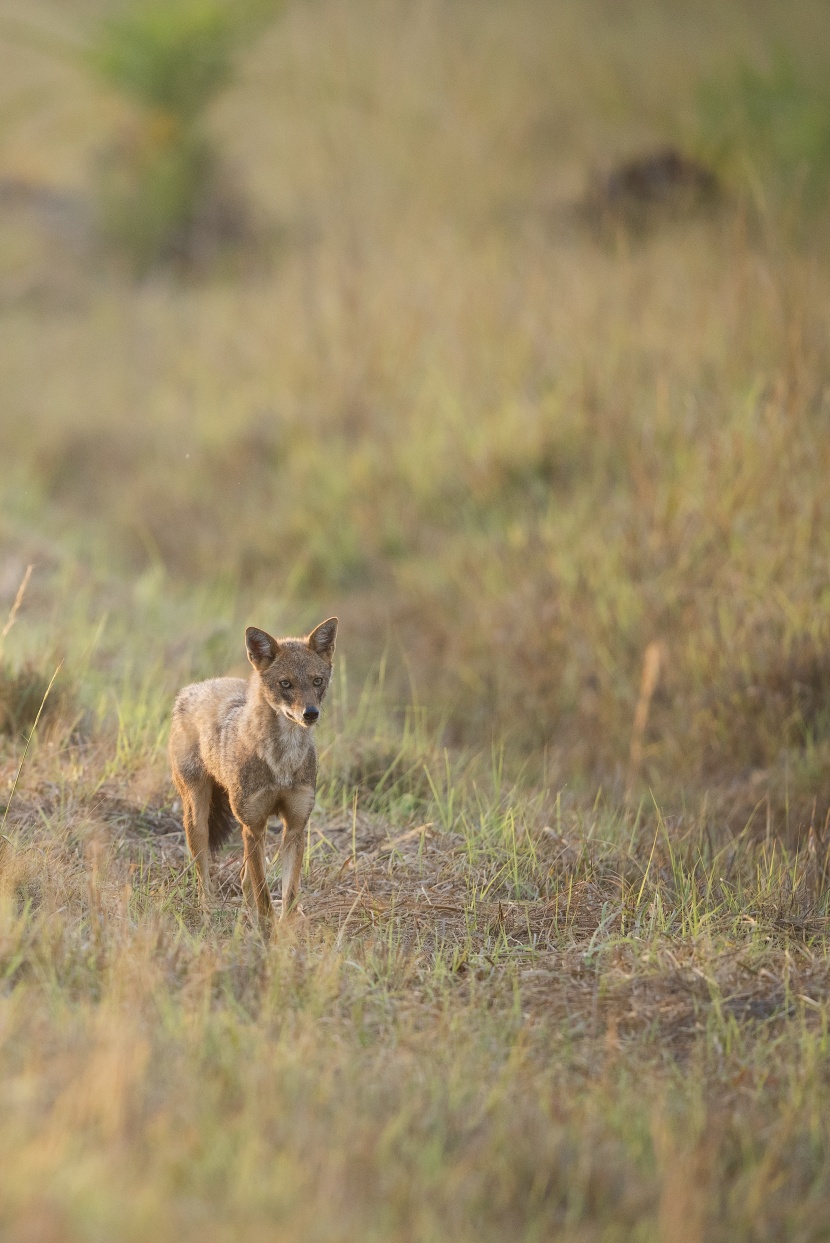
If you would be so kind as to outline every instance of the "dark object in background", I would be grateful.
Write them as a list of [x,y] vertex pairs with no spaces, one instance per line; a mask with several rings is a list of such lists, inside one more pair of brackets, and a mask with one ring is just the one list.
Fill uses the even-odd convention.
[[663,220],[688,217],[717,203],[721,197],[720,183],[714,172],[698,161],[686,156],[675,148],[665,147],[625,161],[607,172],[593,175],[581,212],[590,225],[602,229],[623,227],[640,233]]

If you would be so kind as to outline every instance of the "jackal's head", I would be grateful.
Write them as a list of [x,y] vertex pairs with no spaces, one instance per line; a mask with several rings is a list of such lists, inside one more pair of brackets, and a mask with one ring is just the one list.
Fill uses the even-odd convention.
[[338,623],[335,616],[321,623],[305,638],[276,638],[255,626],[246,629],[246,653],[259,678],[261,693],[274,711],[282,714],[293,723],[307,728],[316,724],[320,715],[320,707],[330,681]]

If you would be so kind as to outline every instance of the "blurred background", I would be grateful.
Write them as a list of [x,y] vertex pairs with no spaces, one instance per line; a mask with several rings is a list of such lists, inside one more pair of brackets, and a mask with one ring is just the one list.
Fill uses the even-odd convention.
[[828,326],[830,189],[830,17],[825,0],[676,0],[303,0],[122,5],[95,0],[0,0],[0,612],[11,605],[28,562],[35,564],[24,613],[3,651],[4,729],[20,732],[29,690],[65,654],[65,690],[100,728],[113,687],[152,686],[161,721],[178,684],[240,665],[242,626],[251,622],[285,634],[339,613],[341,658],[352,687],[367,686],[392,716],[416,711],[443,746],[485,751],[497,744],[518,771],[589,796],[649,790],[673,804],[710,798],[737,828],[749,819],[791,834],[830,811],[830,387]]

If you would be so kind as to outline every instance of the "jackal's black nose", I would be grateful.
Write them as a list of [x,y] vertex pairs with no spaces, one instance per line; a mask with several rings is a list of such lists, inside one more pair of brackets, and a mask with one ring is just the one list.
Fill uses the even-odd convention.
[[308,724],[313,724],[318,720],[320,713],[319,709],[315,706],[311,705],[306,705],[303,714],[303,721]]

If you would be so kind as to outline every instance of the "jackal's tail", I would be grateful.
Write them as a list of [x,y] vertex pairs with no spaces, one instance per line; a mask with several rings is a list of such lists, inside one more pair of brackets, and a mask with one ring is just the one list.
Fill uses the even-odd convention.
[[238,826],[238,822],[232,812],[228,794],[224,787],[214,781],[212,789],[208,820],[210,851],[215,852],[227,840]]

